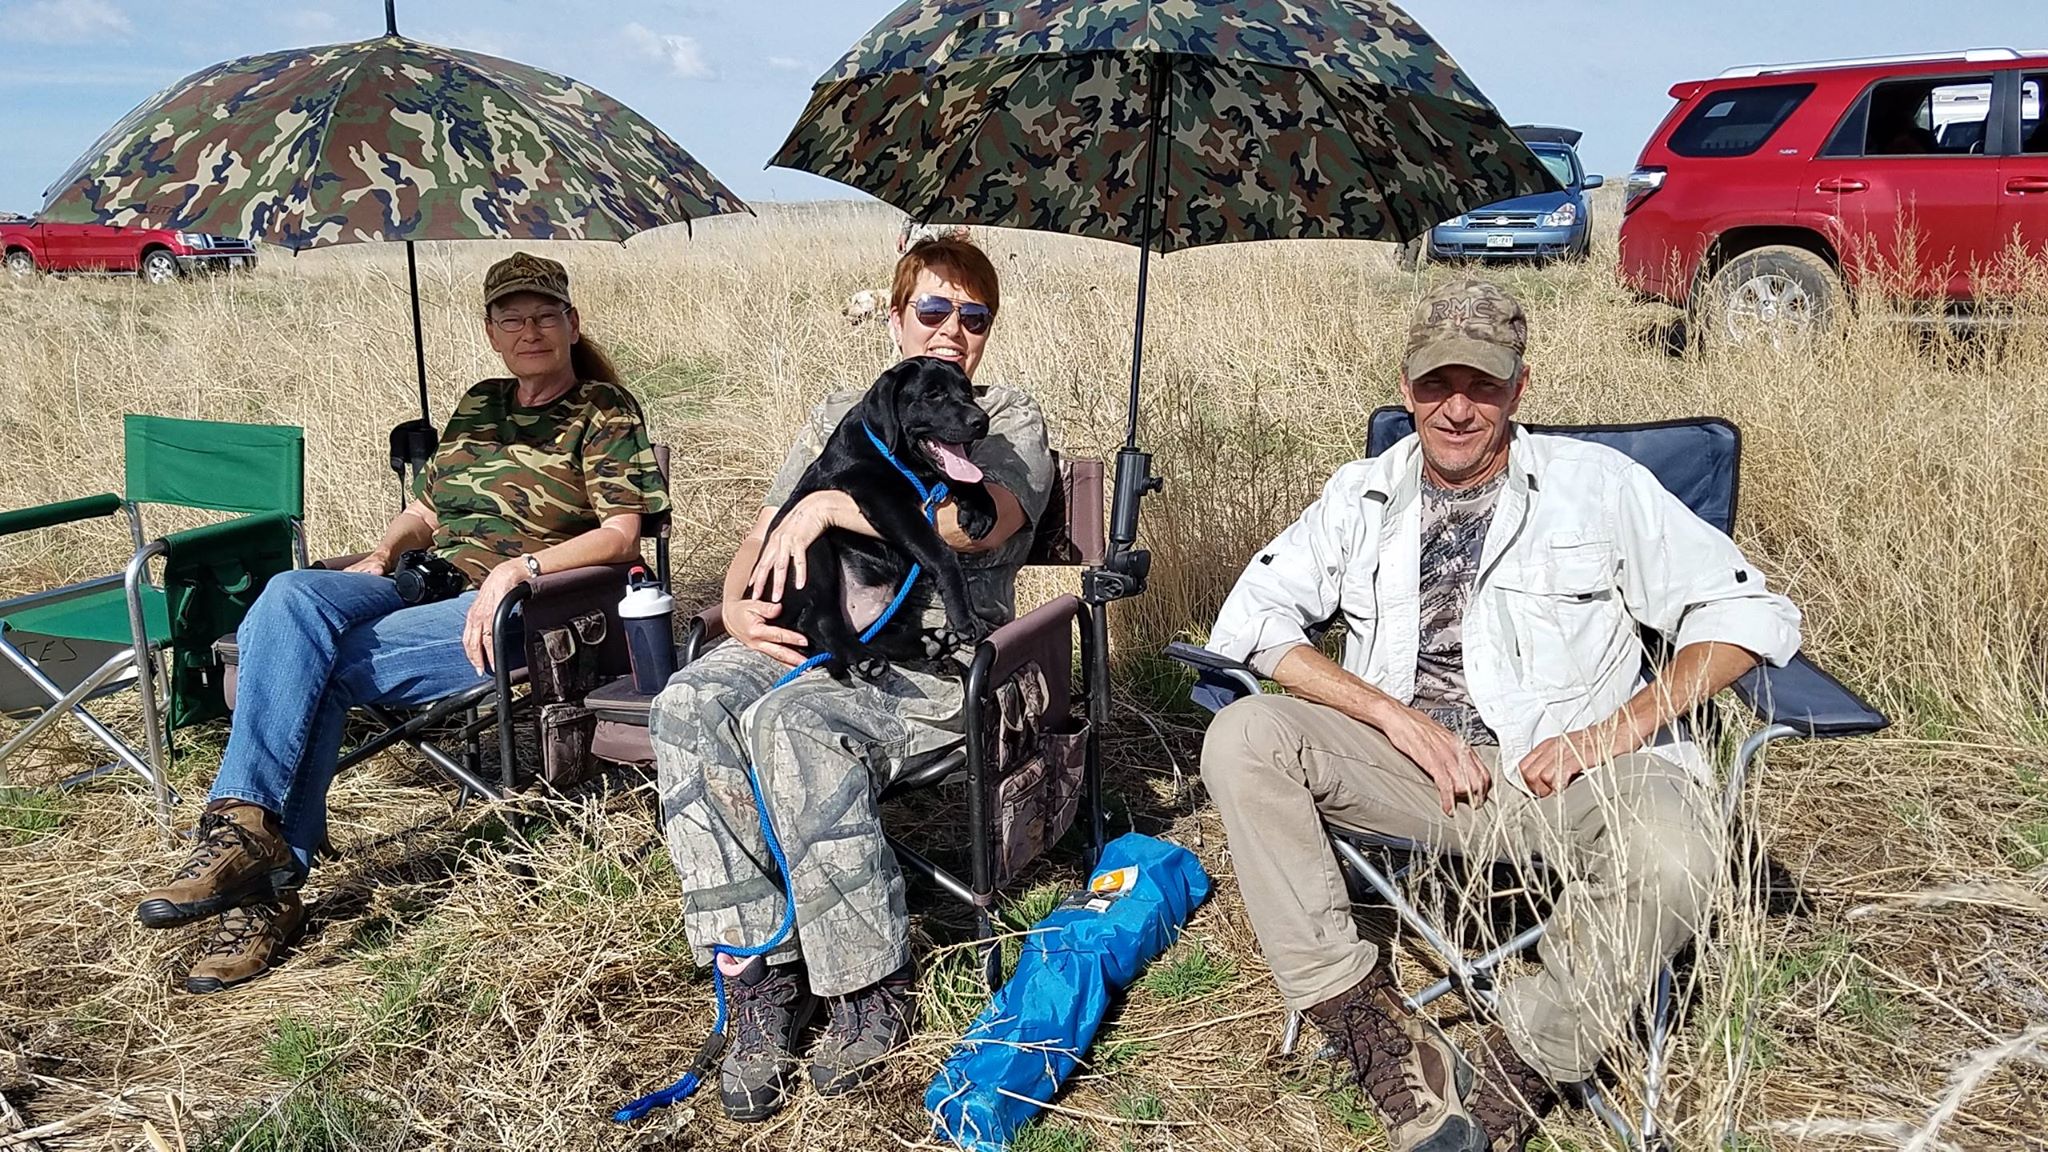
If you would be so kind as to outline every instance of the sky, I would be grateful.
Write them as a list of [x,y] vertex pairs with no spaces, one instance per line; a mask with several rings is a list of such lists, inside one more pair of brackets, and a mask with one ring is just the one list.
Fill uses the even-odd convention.
[[[1668,87],[1740,64],[1990,46],[2048,49],[2048,4],[2040,0],[1543,0],[1410,0],[1404,7],[1444,46],[1511,122],[1563,123],[1586,131],[1580,152],[1590,171],[1623,176],[1670,105]],[[860,195],[827,180],[764,166],[802,110],[812,83],[893,6],[892,0],[649,0],[631,4],[575,0],[398,0],[400,31],[417,39],[504,56],[575,77],[608,93],[654,121],[746,200],[806,200]],[[257,4],[215,0],[0,0],[0,210],[34,213],[44,189],[113,122],[163,86],[218,60],[275,49],[368,38],[384,31],[381,0],[290,0]]]

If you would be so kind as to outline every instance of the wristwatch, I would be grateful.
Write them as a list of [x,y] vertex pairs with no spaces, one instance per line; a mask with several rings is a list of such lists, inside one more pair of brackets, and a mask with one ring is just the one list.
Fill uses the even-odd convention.
[[534,554],[527,554],[522,557],[525,566],[531,578],[536,579],[542,575],[540,564]]

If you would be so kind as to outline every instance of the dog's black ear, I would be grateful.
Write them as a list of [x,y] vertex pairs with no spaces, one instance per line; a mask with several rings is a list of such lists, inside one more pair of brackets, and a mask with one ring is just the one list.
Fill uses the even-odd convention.
[[916,360],[905,359],[882,373],[861,401],[862,415],[868,425],[889,451],[901,457],[904,433],[900,411],[906,381],[914,377],[918,369]]

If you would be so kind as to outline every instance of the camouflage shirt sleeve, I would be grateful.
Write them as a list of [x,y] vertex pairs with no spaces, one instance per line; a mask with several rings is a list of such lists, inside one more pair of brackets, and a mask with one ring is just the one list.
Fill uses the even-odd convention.
[[651,514],[668,510],[668,499],[641,410],[628,393],[615,385],[592,389],[589,423],[580,448],[586,493],[593,511],[600,520],[628,513]]
[[1033,397],[1018,389],[992,387],[984,400],[985,410],[990,410],[990,432],[975,448],[970,456],[989,480],[1005,489],[1018,499],[1027,521],[1017,536],[1029,543],[1049,502],[1056,479],[1053,456],[1042,411]]

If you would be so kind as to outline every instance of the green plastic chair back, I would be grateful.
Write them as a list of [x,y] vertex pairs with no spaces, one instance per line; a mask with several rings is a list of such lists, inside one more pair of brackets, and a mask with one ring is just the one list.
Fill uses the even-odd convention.
[[278,512],[297,519],[304,516],[304,450],[302,429],[288,426],[238,424],[130,414],[125,419],[126,499],[139,504],[165,504],[243,514]]

